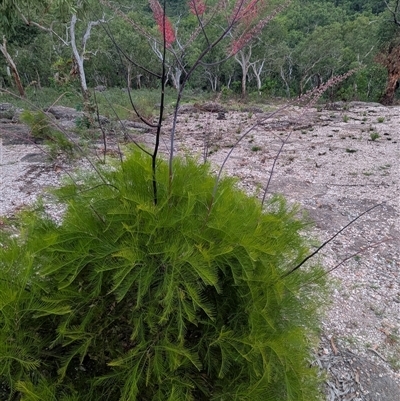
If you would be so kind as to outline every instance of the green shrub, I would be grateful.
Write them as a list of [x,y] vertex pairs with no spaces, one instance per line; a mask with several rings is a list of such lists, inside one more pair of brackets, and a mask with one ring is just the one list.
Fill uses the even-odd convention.
[[31,134],[34,139],[45,140],[49,140],[52,136],[52,130],[48,116],[44,112],[40,111],[33,112],[28,110],[24,110],[20,116],[21,121],[28,125],[31,131]]
[[322,279],[311,285],[322,274],[319,268],[299,270],[285,277],[282,275],[306,257],[307,249],[299,232],[306,224],[297,218],[297,211],[286,207],[282,199],[275,199],[263,213],[258,201],[237,190],[232,179],[223,179],[210,209],[211,195],[215,181],[207,166],[198,166],[193,160],[176,160],[173,181],[169,188],[168,166],[159,160],[158,169],[158,205],[153,202],[151,162],[147,155],[134,153],[119,167],[104,169],[102,179],[87,175],[80,187],[66,185],[56,193],[68,205],[62,224],[56,224],[39,210],[22,215],[23,229],[18,237],[2,238],[0,255],[0,399],[49,401],[148,400],[170,401],[207,400],[278,400],[309,401],[319,399],[317,370],[309,366],[310,350],[316,337],[317,308],[321,303]]
[[380,138],[380,135],[376,132],[372,132],[371,134],[370,132],[370,137],[371,141],[375,141]]
[[67,155],[68,157],[72,157],[74,152],[74,147],[72,142],[61,132],[55,129],[47,115],[41,111],[33,112],[25,109],[20,116],[21,121],[28,125],[31,131],[32,137],[36,140],[43,141],[48,146],[50,158],[54,159],[61,153]]

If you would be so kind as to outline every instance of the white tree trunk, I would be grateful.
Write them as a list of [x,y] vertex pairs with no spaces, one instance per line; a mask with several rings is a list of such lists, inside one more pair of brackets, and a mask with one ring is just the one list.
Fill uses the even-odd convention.
[[174,67],[175,72],[171,72],[172,68],[169,71],[173,86],[178,92],[180,89],[180,81],[182,73],[182,70],[178,67]]
[[260,64],[257,66],[258,61],[251,64],[252,69],[256,79],[257,85],[257,89],[260,96],[261,94],[261,89],[262,85],[261,76],[265,62],[265,58],[264,60],[262,60]]
[[103,22],[105,22],[104,18],[96,21],[89,21],[85,32],[82,41],[82,47],[79,52],[76,42],[75,28],[77,21],[77,16],[75,12],[71,17],[70,28],[70,41],[74,59],[77,65],[80,82],[81,87],[84,98],[87,99],[88,97],[88,91],[85,73],[84,66],[84,59],[86,51],[86,46],[87,42],[90,37],[92,27],[97,25]]
[[238,52],[235,56],[235,60],[239,63],[242,69],[242,77],[241,86],[242,96],[245,96],[247,91],[247,81],[248,73],[251,63],[250,65],[250,60],[252,52],[252,49],[250,45],[248,48],[248,52],[247,55],[243,49]]
[[217,91],[218,83],[218,76],[217,74],[213,74],[212,71],[206,70],[205,69],[205,73],[207,77],[207,78],[210,83],[212,91],[212,92],[216,92]]
[[79,53],[76,43],[75,28],[77,20],[77,15],[74,13],[71,18],[70,29],[71,46],[73,54],[74,59],[77,65],[81,88],[84,96],[86,99],[88,88],[87,90],[87,85],[85,73],[84,68],[84,56],[83,52]]

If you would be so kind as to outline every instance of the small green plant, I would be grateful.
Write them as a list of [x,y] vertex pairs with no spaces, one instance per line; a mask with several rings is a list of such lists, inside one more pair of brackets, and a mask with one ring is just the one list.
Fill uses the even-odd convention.
[[357,339],[353,336],[348,336],[343,339],[350,345],[353,346],[357,344]]
[[52,132],[53,132],[49,118],[45,113],[41,111],[37,111],[33,112],[28,110],[24,110],[20,116],[20,120],[29,126],[32,137],[36,140],[50,140],[52,136]]
[[371,134],[370,132],[370,137],[371,141],[375,141],[380,138],[380,135],[376,132],[372,132]]
[[377,123],[382,123],[386,120],[385,119],[384,117],[378,117],[377,121],[379,122]]
[[383,170],[390,169],[391,165],[392,164],[386,164],[378,167],[379,170]]
[[254,152],[258,152],[259,151],[263,149],[259,146],[254,146],[250,149]]
[[343,117],[343,122],[347,123],[349,120],[348,114],[347,116],[346,113]]
[[28,125],[31,131],[31,134],[35,141],[43,141],[48,147],[48,153],[51,159],[55,159],[60,154],[64,154],[72,158],[74,151],[74,145],[64,134],[56,129],[55,128],[46,114],[41,111],[33,112],[25,109],[20,116],[21,121]]
[[392,369],[397,372],[400,371],[400,350],[394,354],[390,355],[387,359],[388,362]]
[[346,147],[346,152],[349,153],[356,153],[357,151],[358,150],[347,148]]
[[391,345],[396,345],[400,343],[400,338],[398,332],[397,334],[397,330],[393,330],[387,337],[387,342]]
[[226,100],[231,99],[234,93],[234,91],[225,86],[222,86],[221,91],[221,99]]
[[[381,318],[382,317],[384,316],[385,312],[384,308],[378,307],[379,306],[370,305],[370,309],[374,312],[376,316]],[[379,287],[375,288],[373,289],[378,289]]]
[[87,129],[91,127],[91,123],[89,118],[85,115],[80,116],[82,117],[77,117],[75,121],[75,124],[76,128],[81,129]]
[[151,162],[146,154],[138,152],[126,159],[120,167],[104,168],[100,175],[83,177],[78,187],[74,184],[64,186],[57,194],[68,206],[61,224],[56,224],[39,210],[22,215],[23,230],[17,238],[2,239],[0,250],[0,400],[118,401],[131,400],[177,401],[240,400],[276,400],[307,401],[319,399],[317,371],[307,363],[313,342],[317,338],[316,319],[324,288],[323,270],[315,268],[286,273],[303,260],[308,251],[300,234],[307,224],[297,219],[297,210],[288,209],[281,199],[276,198],[263,212],[257,200],[236,189],[232,178],[220,181],[213,208],[208,205],[216,181],[206,165],[201,166],[190,160],[175,160],[174,178],[170,187],[167,162],[158,161],[158,204],[154,205]]

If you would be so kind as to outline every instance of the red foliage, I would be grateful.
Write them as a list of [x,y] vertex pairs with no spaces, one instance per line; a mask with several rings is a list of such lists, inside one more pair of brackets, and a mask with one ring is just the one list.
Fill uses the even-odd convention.
[[199,16],[203,15],[206,9],[206,5],[204,1],[205,0],[189,0],[189,8],[192,14]]
[[266,0],[237,0],[231,18],[231,24],[237,26],[237,30],[241,32],[232,43],[230,49],[230,55],[234,55],[243,48],[260,33],[265,26],[271,20],[285,8],[287,7],[291,0],[287,0],[287,1],[268,15],[263,18],[260,18],[265,11],[267,4]]
[[170,21],[164,14],[163,8],[157,0],[149,0],[149,4],[151,9],[152,9],[154,18],[158,26],[159,30],[164,37],[167,46],[170,46],[175,40],[175,33],[172,25]]
[[234,7],[231,17],[231,22],[234,23],[240,22],[242,20],[247,23],[251,23],[254,18],[257,17],[257,12],[260,5],[265,5],[265,0],[237,0]]

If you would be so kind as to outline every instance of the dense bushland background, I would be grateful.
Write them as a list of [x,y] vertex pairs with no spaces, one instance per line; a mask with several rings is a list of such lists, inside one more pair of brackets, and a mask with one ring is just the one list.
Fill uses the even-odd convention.
[[[341,74],[361,65],[366,66],[338,87],[327,92],[325,96],[334,100],[380,100],[387,89],[386,85],[391,57],[398,44],[400,28],[383,0],[293,0],[284,11],[275,17],[249,46],[222,64],[212,64],[225,57],[223,47],[214,50],[206,57],[205,62],[194,74],[190,82],[190,88],[197,91],[221,92],[228,95],[244,93],[260,93],[268,97],[293,97],[318,86],[334,75]],[[0,22],[0,32],[7,38],[7,49],[17,66],[23,86],[67,88],[79,86],[70,44],[70,14],[63,11],[63,7],[48,7],[38,11],[30,2],[20,1],[21,13],[11,12],[12,18],[7,18],[7,0],[2,7],[3,16]],[[94,25],[83,53],[86,75],[89,87],[104,85],[108,87],[126,87],[128,73],[128,84],[135,89],[157,89],[158,82],[156,78],[137,67],[160,62],[160,49],[155,42],[150,51],[147,39],[111,9],[96,2],[59,1],[60,5],[70,4],[79,10],[79,3],[84,4],[75,27],[77,42],[81,41],[90,21],[107,21],[109,31],[122,50],[134,63],[122,59],[111,38],[102,27]],[[168,4],[168,15],[176,27],[179,40],[184,42],[191,34],[197,23],[196,17],[190,13],[185,0],[170,0]],[[156,34],[151,10],[147,1],[139,0],[135,2],[120,0],[115,2],[131,20],[139,19],[151,34]],[[202,49],[200,42],[182,52],[180,66],[170,58],[166,60],[169,76],[168,86],[177,87],[184,71],[182,67],[189,67]],[[0,85],[4,88],[10,88],[14,82],[4,57],[0,57]],[[398,13],[398,0],[387,3]],[[52,33],[45,31],[37,26],[53,29]],[[213,29],[218,30],[217,23]]]

